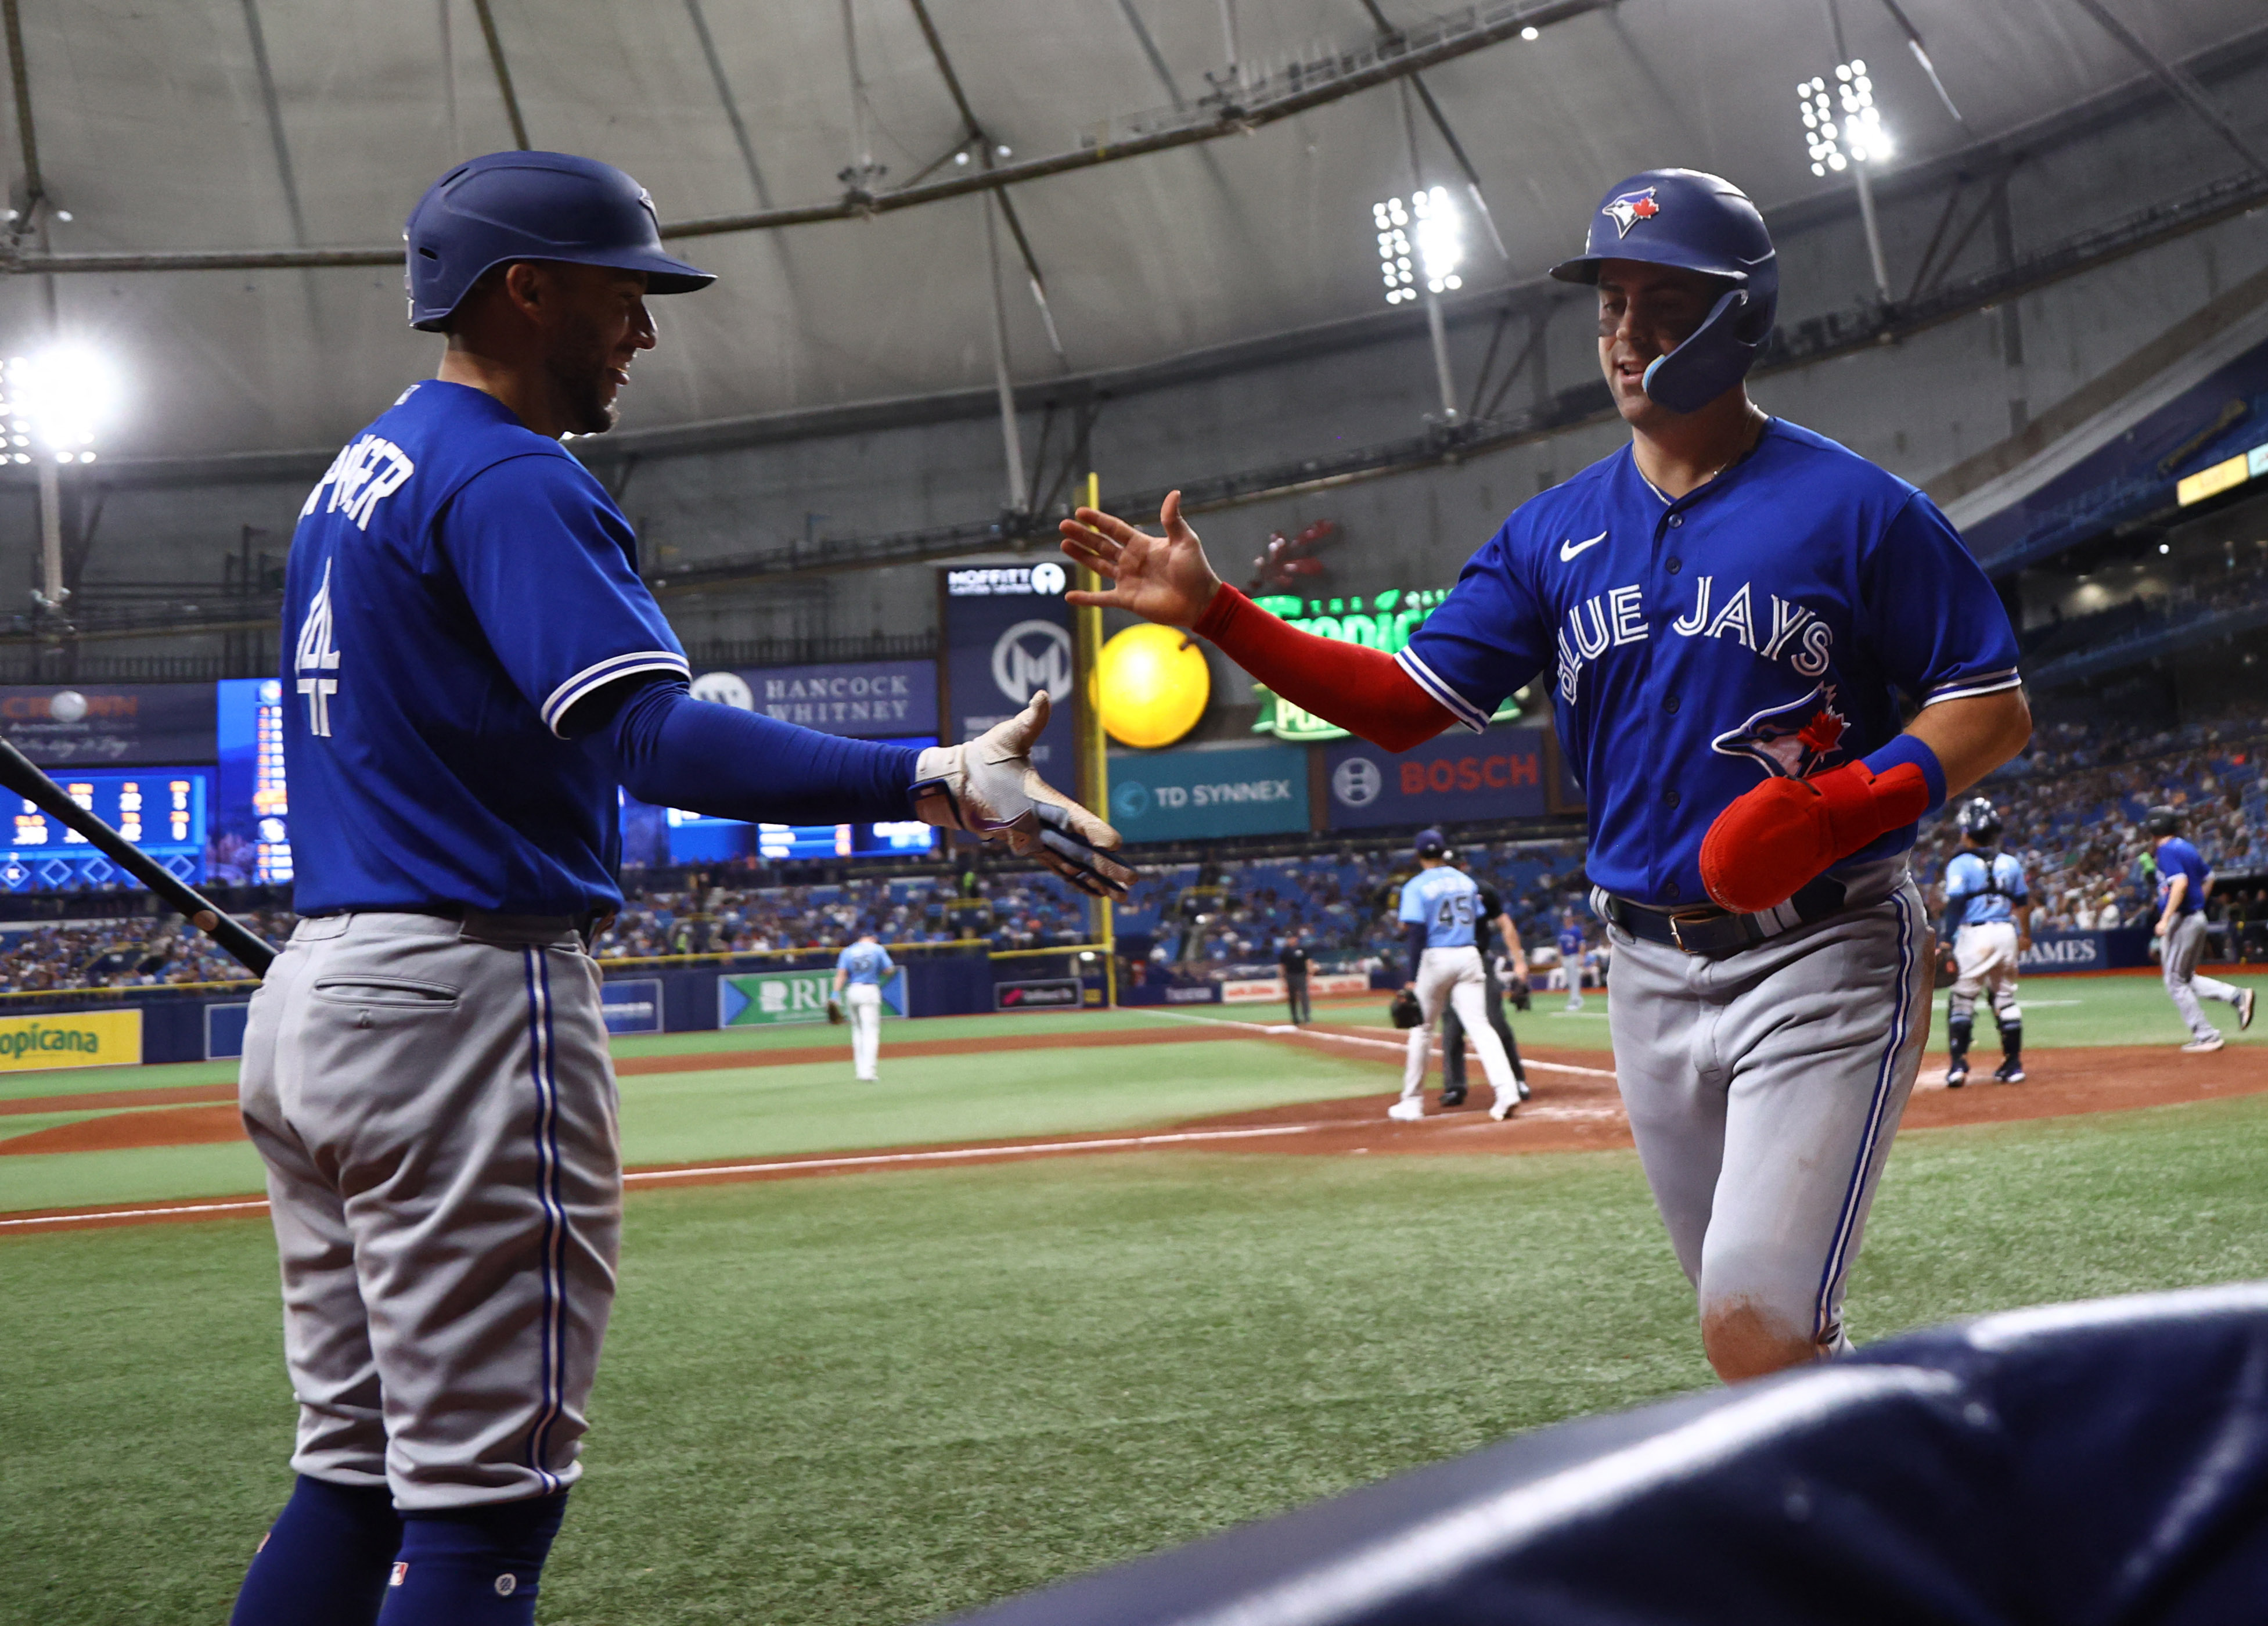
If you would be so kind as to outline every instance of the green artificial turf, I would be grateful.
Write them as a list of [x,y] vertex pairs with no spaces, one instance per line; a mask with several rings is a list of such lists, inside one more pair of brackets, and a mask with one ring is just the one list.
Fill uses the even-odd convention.
[[[1399,1060],[1390,1050],[1318,1053],[1259,1038],[1130,1047],[1018,1048],[945,1056],[893,1056],[892,1040],[946,1035],[963,1022],[944,1019],[886,1027],[878,1085],[855,1082],[848,1060],[626,1076],[621,1082],[623,1159],[632,1166],[1163,1126],[1208,1115],[1390,1091],[1396,1085]],[[261,1190],[261,1164],[247,1143],[199,1146],[134,1148],[0,1157],[0,1211],[226,1196]],[[1135,1012],[1089,1016],[975,1019],[979,1022],[1035,1023],[1054,1032],[1163,1025]],[[707,1053],[716,1034],[687,1034],[648,1053]],[[0,1117],[0,1137],[32,1120]]]
[[[546,1579],[541,1618],[557,1626],[718,1621],[833,1626],[916,1621],[1216,1530],[1541,1424],[1705,1384],[1690,1304],[1631,1153],[1511,1157],[1130,1156],[641,1193],[629,1203],[621,1300],[593,1408],[589,1471]],[[261,1527],[285,1494],[292,1407],[279,1362],[272,1244],[256,1220],[0,1240],[0,1482],[8,1487],[10,1540],[0,1545],[0,1620],[152,1625],[220,1620]],[[1956,1313],[2082,1295],[2268,1276],[2267,1097],[2099,1116],[1907,1134],[1895,1152],[1849,1303],[1861,1340]]]
[[0,1073],[0,1101],[30,1098],[234,1083],[238,1076],[238,1063],[233,1060],[160,1064],[51,1069]]

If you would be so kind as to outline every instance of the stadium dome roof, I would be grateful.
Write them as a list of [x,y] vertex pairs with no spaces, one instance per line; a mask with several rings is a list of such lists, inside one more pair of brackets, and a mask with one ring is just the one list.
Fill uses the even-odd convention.
[[[624,166],[651,189],[665,222],[842,202],[856,142],[843,6],[725,4],[725,0],[404,0],[380,9],[342,0],[189,0],[166,5],[23,0],[22,54],[44,194],[17,274],[0,282],[7,342],[21,349],[55,327],[112,352],[129,381],[130,415],[106,444],[140,457],[309,447],[337,441],[431,362],[433,341],[403,325],[399,270],[382,266],[20,274],[38,255],[387,247],[419,192],[452,161],[516,143],[484,18],[508,72],[528,144],[585,152]],[[1124,365],[1381,310],[1369,205],[1410,188],[1410,130],[1429,184],[1462,179],[1431,116],[1389,80],[1241,132],[1021,181],[1009,190],[1063,347],[1055,353],[1010,238],[1000,239],[1012,370],[1020,379]],[[1432,18],[1395,0],[1378,4],[1414,45],[1509,19],[1511,37],[1441,59],[1423,81],[1478,173],[1508,261],[1468,221],[1468,293],[1533,278],[1574,244],[1603,183],[1644,166],[1681,162],[1732,176],[1770,210],[1849,184],[1811,174],[1795,107],[1798,77],[1832,73],[1836,55],[1822,1],[1535,0]],[[672,239],[722,280],[711,291],[662,302],[663,348],[639,363],[624,426],[643,428],[987,386],[992,369],[984,204],[969,194],[863,217]],[[1217,127],[1222,105],[1330,89],[1316,64],[1359,72],[1381,36],[1361,0],[1077,0],[950,6],[929,0],[936,39],[1001,166],[1123,147],[1142,132]],[[1867,62],[1903,166],[2020,127],[2140,76],[2142,66],[2090,13],[2088,1],[1839,0],[1850,54]],[[875,194],[977,175],[966,125],[912,0],[850,0]],[[2258,26],[2254,0],[2110,0],[2122,21],[2165,59],[2193,59]],[[1899,11],[1919,33],[1969,130],[1958,125],[1909,49]],[[28,202],[20,142],[9,142],[17,207]],[[1225,69],[1233,16],[1241,71]]]

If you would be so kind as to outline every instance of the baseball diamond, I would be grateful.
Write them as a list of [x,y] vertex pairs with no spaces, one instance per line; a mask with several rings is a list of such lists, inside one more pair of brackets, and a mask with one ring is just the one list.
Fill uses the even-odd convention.
[[1722,7],[1491,0],[1458,6],[859,0],[796,7],[439,4],[375,28],[338,0],[180,9],[10,2],[0,532],[28,590],[0,620],[1,1621],[358,1626],[967,1621],[970,1626],[1448,1626],[1459,1621],[2235,1620],[2267,1591],[2268,1348],[2268,21],[2237,0],[2041,0],[2045,10],[1789,0]]

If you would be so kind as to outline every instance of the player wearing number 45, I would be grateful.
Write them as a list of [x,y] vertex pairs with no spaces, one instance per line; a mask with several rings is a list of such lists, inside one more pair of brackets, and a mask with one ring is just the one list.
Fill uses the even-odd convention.
[[[1929,1011],[1929,930],[1905,862],[1917,820],[2016,753],[2030,734],[2012,629],[1994,590],[1926,496],[1822,437],[1764,414],[1747,395],[1743,376],[1773,331],[1778,268],[1762,216],[1729,181],[1668,168],[1620,181],[1591,214],[1584,251],[1552,274],[1596,289],[1598,360],[1631,444],[1522,506],[1469,561],[1450,594],[1396,656],[1299,632],[1219,580],[1171,494],[1156,537],[1090,508],[1063,525],[1064,552],[1112,580],[1109,592],[1071,596],[1196,630],[1281,697],[1395,753],[1459,724],[1481,731],[1505,696],[1548,673],[1563,754],[1587,792],[1588,874],[1614,958],[1609,1020],[1618,1084],[1646,1173],[1697,1303],[1708,1357],[1727,1380],[1755,1375],[1845,1348],[1841,1298],[1875,1187],[1922,1057]],[[1919,710],[1902,729],[1901,696]]]
[[881,986],[896,968],[887,950],[880,946],[874,933],[865,933],[839,954],[834,986],[836,993],[843,998],[851,1031],[855,1077],[858,1081],[873,1082],[878,1079],[878,1053],[882,997]]
[[559,442],[609,430],[636,358],[657,342],[648,298],[694,292],[712,278],[662,252],[652,202],[630,175],[591,159],[523,151],[460,164],[428,191],[407,222],[411,324],[446,338],[438,378],[413,384],[339,455],[306,501],[288,555],[284,682],[298,926],[251,1003],[239,1099],[247,1130],[263,1159],[282,1268],[286,1363],[299,1409],[295,1490],[253,1561],[232,1618],[240,1626],[533,1621],[540,1573],[577,1476],[585,1409],[615,1291],[622,1185],[613,1077],[590,934],[618,906],[619,786],[646,801],[740,820],[802,823],[919,819],[1002,840],[1093,891],[1120,892],[1131,873],[1100,851],[1116,834],[1041,783],[1026,754],[1046,719],[1046,699],[974,742],[922,750],[834,738],[689,695],[686,655],[639,574],[632,530],[600,484]]
[[1434,1026],[1445,1008],[1454,1008],[1464,1030],[1478,1049],[1495,1098],[1489,1115],[1498,1122],[1511,1115],[1519,1104],[1518,1086],[1504,1047],[1486,1018],[1486,980],[1476,930],[1481,916],[1479,887],[1470,876],[1447,864],[1447,844],[1440,830],[1422,831],[1414,843],[1421,871],[1403,884],[1398,914],[1408,942],[1410,975],[1406,989],[1416,993],[1423,1018],[1410,1030],[1402,1094],[1388,1115],[1403,1122],[1424,1117],[1422,1089]]

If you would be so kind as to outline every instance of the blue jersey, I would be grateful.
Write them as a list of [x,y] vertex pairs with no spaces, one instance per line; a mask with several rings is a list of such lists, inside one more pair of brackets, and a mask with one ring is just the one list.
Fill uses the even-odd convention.
[[1557,945],[1563,960],[1572,962],[1582,954],[1586,944],[1585,933],[1580,925],[1571,923],[1561,927],[1557,936]]
[[[2015,636],[1997,594],[1948,523],[1924,494],[1822,437],[1772,419],[1750,456],[1674,502],[1642,477],[1628,446],[1523,505],[1466,566],[1454,590],[1396,658],[1414,679],[1469,728],[1481,729],[1502,699],[1551,667],[1557,735],[1587,794],[1592,882],[1637,901],[1670,908],[1705,903],[1697,851],[1710,823],[1735,798],[1769,776],[1804,776],[1867,756],[1902,732],[1896,690],[1925,704],[2017,687]],[[1852,865],[1905,850],[1914,835],[1907,826],[1851,856]]]
[[1425,948],[1475,947],[1475,923],[1480,914],[1479,886],[1466,873],[1446,865],[1422,870],[1403,885],[1398,916],[1403,923],[1421,923],[1425,927]]
[[2016,859],[2006,853],[1990,854],[1963,850],[1949,862],[1943,887],[1948,906],[1961,906],[1955,925],[1987,923],[2012,920],[2015,905],[2029,901],[2023,870]]
[[838,956],[837,968],[845,973],[849,983],[879,986],[895,968],[886,950],[877,944],[859,942],[844,948]]
[[2188,877],[2188,884],[2176,914],[2184,916],[2204,908],[2205,887],[2212,873],[2195,846],[2185,839],[2176,836],[2161,841],[2154,854],[2161,879],[2155,901],[2162,914],[2173,879],[2176,874]]
[[602,486],[556,442],[535,434],[491,395],[453,383],[416,384],[342,452],[306,501],[288,560],[284,617],[285,755],[292,801],[296,909],[304,914],[458,903],[504,913],[566,916],[618,903],[619,793],[602,757],[563,735],[576,703],[619,677],[644,672],[688,676],[685,654],[637,571],[634,533]]

